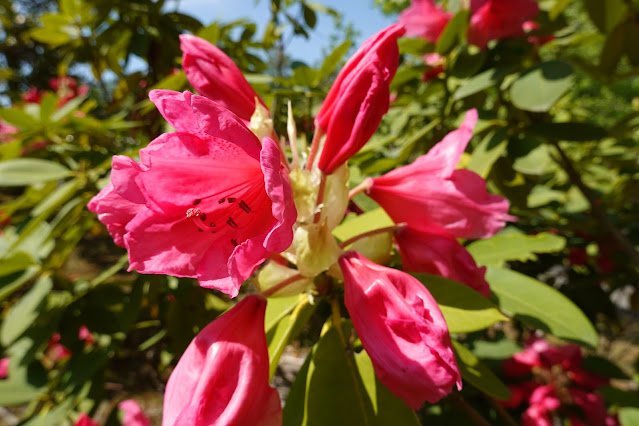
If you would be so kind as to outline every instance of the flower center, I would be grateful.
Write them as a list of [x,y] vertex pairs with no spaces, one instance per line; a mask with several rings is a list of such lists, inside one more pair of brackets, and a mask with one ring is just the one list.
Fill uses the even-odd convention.
[[216,203],[207,203],[208,207],[207,211],[203,211],[200,207],[195,207],[202,203],[202,199],[196,199],[193,203],[193,207],[187,209],[186,213],[186,217],[192,220],[200,232],[206,232],[214,234],[219,234],[230,237],[231,242],[235,247],[239,244],[237,238],[239,233],[250,224],[250,218],[246,216],[251,213],[253,210],[245,200],[238,200],[238,198],[229,196],[218,199]]

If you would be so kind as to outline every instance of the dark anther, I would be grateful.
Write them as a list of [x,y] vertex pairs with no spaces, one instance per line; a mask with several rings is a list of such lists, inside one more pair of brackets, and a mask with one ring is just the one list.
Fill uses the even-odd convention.
[[238,228],[238,224],[234,221],[232,217],[229,217],[226,222],[227,224],[233,228]]
[[234,203],[236,200],[236,198],[232,197],[228,197],[228,200],[227,198],[228,203]]
[[222,204],[225,200],[225,198],[221,198],[218,202],[220,204]]
[[203,212],[200,216],[200,218],[202,221],[203,222],[207,221],[206,220],[206,214],[204,213]]
[[198,228],[199,233],[200,232],[205,232],[203,230]]
[[211,231],[212,234],[215,234],[217,232],[215,231]]
[[231,241],[234,246],[238,246],[238,244],[237,240],[233,239],[231,239]]
[[202,200],[201,199],[197,199],[195,200],[194,200],[193,204],[194,206],[199,204],[199,202],[200,204]]
[[209,227],[215,227],[216,225],[215,226],[214,222],[210,222],[209,225]]
[[239,207],[247,213],[250,213],[251,211],[251,209],[245,201],[241,201],[238,205]]

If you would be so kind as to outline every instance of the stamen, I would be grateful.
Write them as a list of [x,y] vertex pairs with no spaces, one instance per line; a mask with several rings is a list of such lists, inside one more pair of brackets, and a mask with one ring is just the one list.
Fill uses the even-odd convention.
[[202,221],[202,222],[206,222],[206,213],[203,213],[199,216]]
[[217,202],[220,204],[224,203],[224,202],[226,198],[222,198]]
[[239,245],[237,241],[237,240],[232,238],[231,241],[234,246],[238,246]]
[[229,217],[226,222],[229,226],[235,229],[237,229],[239,227],[237,223],[234,221],[232,217]]
[[250,213],[251,211],[251,209],[246,202],[242,200],[238,205],[239,207],[247,213]]
[[234,203],[236,200],[236,198],[232,197],[228,197],[227,199],[228,203]]
[[196,199],[195,201],[194,199],[193,205],[195,206],[201,203],[202,199]]
[[189,208],[186,212],[187,219],[188,218],[197,217],[201,215],[202,213],[200,209],[198,208]]

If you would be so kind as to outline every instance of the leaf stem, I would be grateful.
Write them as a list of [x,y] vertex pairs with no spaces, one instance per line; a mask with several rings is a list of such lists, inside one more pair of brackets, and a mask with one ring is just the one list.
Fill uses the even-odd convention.
[[279,283],[265,290],[260,293],[263,297],[268,297],[272,295],[280,290],[297,281],[306,277],[299,273],[294,275],[293,275]]
[[403,223],[401,224],[395,225],[383,228],[381,228],[365,232],[361,234],[355,236],[339,244],[339,248],[345,248],[350,245],[359,240],[370,236],[385,233],[393,233],[396,231],[400,230],[407,225]]
[[360,193],[366,191],[372,186],[373,182],[374,181],[370,178],[366,178],[358,185],[354,188],[350,190],[349,195],[349,200],[350,200],[355,196]]
[[318,151],[320,142],[322,137],[324,133],[323,130],[316,126],[315,133],[314,133],[308,158],[306,164],[306,170],[309,171],[312,169],[314,161]]

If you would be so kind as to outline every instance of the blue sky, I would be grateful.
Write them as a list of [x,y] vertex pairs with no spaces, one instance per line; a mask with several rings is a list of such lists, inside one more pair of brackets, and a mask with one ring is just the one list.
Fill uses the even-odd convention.
[[[180,0],[178,10],[198,18],[202,22],[206,25],[214,20],[225,21],[230,21],[241,18],[247,18],[258,24],[258,34],[262,34],[270,16],[270,0]],[[356,30],[361,33],[355,41],[357,45],[376,32],[396,21],[396,17],[388,17],[382,14],[380,10],[373,7],[373,0],[314,0],[336,10],[344,16],[344,23],[352,22]],[[310,64],[317,62],[321,59],[322,48],[328,46],[330,36],[333,32],[333,18],[324,14],[318,14],[318,21],[315,30],[308,41],[300,37],[295,37],[294,41],[287,47],[287,53],[295,59],[300,59]]]

